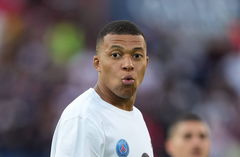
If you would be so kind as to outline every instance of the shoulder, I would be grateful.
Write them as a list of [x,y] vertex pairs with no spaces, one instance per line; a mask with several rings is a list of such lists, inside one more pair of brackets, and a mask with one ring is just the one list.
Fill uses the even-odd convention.
[[63,122],[68,121],[74,119],[92,119],[92,116],[94,116],[93,112],[96,110],[96,104],[97,102],[95,98],[94,89],[90,88],[70,103],[64,110],[61,116],[60,120]]
[[136,116],[143,117],[141,112],[137,107],[133,106],[133,110],[134,110]]
[[[55,130],[52,142],[51,155],[52,156],[85,156],[89,156],[87,155],[93,156],[96,153],[100,155],[103,149],[105,140],[104,131],[99,127],[100,126],[90,119],[83,117],[73,117],[68,119],[60,120]],[[93,152],[89,151],[91,150],[95,150]],[[90,155],[91,153],[95,153],[91,155]]]

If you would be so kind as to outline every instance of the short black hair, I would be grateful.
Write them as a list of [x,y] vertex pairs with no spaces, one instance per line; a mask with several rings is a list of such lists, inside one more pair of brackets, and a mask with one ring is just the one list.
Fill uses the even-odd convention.
[[192,121],[201,122],[205,122],[200,118],[201,117],[193,113],[187,113],[182,115],[181,115],[174,120],[171,124],[167,132],[167,139],[171,138],[175,129],[178,124],[182,122]]
[[144,35],[142,31],[141,32],[137,25],[132,22],[131,22],[127,20],[116,20],[118,21],[113,21],[107,24],[102,28],[98,34],[97,39],[96,45],[98,46],[99,42],[103,40],[104,36],[106,36],[108,34],[113,34],[124,35],[128,34],[133,35],[142,35],[144,38]]

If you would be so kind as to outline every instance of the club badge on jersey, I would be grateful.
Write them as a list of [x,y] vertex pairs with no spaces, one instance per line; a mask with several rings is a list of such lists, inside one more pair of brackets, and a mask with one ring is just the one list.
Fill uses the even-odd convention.
[[146,153],[144,153],[143,152],[142,157],[148,157],[150,156]]
[[129,153],[129,147],[127,141],[123,139],[121,139],[117,142],[116,147],[116,151],[119,157],[127,157]]

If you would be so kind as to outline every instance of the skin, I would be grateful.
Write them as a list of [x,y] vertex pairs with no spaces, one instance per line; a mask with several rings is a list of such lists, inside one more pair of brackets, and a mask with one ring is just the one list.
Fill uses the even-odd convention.
[[200,121],[184,121],[186,122],[181,122],[177,124],[172,133],[172,135],[168,140],[166,144],[166,148],[167,152],[172,156],[170,157],[207,157],[209,156],[210,148],[209,129],[206,124]]
[[[102,99],[111,104],[121,109],[129,111],[133,110],[133,105],[135,101],[136,95],[136,91],[139,86],[143,80],[145,72],[148,62],[148,58],[146,50],[146,44],[144,39],[142,35],[128,35],[107,34],[103,39],[97,46],[97,55],[93,59],[93,63],[95,67],[98,72],[98,80],[95,89]],[[129,77],[134,78],[132,82],[127,81],[125,77]]]

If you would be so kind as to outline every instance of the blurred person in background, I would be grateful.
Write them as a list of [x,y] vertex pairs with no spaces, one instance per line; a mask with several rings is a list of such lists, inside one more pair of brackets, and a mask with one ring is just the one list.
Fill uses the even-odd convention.
[[168,131],[168,137],[166,143],[166,149],[170,156],[173,157],[208,157],[210,153],[210,135],[209,128],[206,123],[202,121],[200,117],[194,114],[186,114],[177,119],[170,127]]
[[58,123],[53,138],[51,152],[51,157],[75,157],[79,156],[90,157],[113,157],[117,156],[122,157],[153,157],[151,141],[145,122],[141,113],[134,105],[136,97],[136,92],[143,79],[148,62],[148,58],[146,48],[146,42],[143,33],[138,29],[136,25],[128,21],[113,21],[105,26],[100,32],[97,39],[96,54],[93,59],[93,63],[98,73],[98,80],[95,88],[90,88],[76,99],[64,110]]

